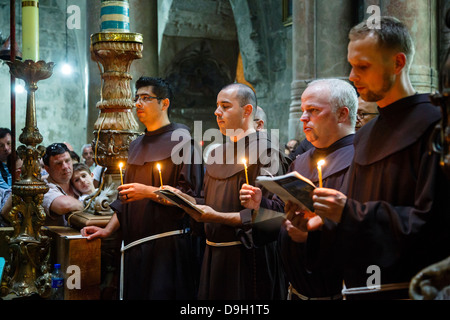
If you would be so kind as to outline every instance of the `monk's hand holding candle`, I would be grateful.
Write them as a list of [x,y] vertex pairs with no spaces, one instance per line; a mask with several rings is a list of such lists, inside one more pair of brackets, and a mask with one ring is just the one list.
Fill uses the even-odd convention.
[[336,190],[327,188],[314,189],[313,194],[314,208],[315,214],[323,218],[327,218],[336,222],[339,223],[341,219],[342,215],[347,199],[346,195]]
[[159,201],[154,191],[159,189],[159,187],[156,187],[138,183],[131,183],[127,184],[119,185],[118,189],[119,195],[119,199],[124,203],[128,203],[128,202],[140,200],[148,198],[155,201]]
[[241,205],[248,209],[259,210],[260,205],[262,197],[262,192],[260,188],[252,186],[247,184],[243,184],[241,188],[239,193],[239,197],[241,202]]

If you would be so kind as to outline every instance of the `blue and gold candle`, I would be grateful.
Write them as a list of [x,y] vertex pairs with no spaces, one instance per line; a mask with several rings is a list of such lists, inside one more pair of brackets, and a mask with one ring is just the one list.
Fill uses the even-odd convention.
[[109,0],[101,0],[101,32],[130,32],[129,13],[129,0],[117,0],[113,1]]

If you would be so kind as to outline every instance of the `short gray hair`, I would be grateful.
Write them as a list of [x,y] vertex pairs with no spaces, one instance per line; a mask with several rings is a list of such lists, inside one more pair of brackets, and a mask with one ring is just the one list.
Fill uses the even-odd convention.
[[339,79],[318,79],[309,83],[308,87],[318,84],[325,84],[329,87],[330,93],[329,101],[332,107],[333,112],[337,112],[341,107],[347,107],[349,111],[349,117],[351,125],[354,127],[356,123],[356,118],[358,106],[358,99],[357,94],[355,89],[349,82]]
[[85,149],[89,147],[92,148],[92,144],[84,144],[81,149],[81,154],[83,154],[84,150]]

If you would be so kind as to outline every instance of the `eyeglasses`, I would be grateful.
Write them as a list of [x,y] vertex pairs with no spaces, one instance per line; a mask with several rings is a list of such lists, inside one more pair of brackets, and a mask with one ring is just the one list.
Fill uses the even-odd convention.
[[362,120],[366,117],[370,115],[378,115],[378,113],[370,113],[358,112],[357,115],[358,118]]
[[150,102],[151,100],[155,99],[160,100],[164,98],[150,96],[146,95],[140,95],[142,96],[136,95],[134,99],[134,103],[137,103],[139,100],[144,103]]

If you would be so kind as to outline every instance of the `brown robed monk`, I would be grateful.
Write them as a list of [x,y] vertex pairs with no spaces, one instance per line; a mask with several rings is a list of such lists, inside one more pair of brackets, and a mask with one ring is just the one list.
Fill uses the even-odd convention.
[[[256,96],[252,89],[242,84],[232,84],[222,88],[217,97],[217,106],[215,113],[220,130],[230,140],[211,151],[211,162],[207,162],[204,183],[204,199],[196,199],[198,203],[205,203],[199,206],[205,213],[201,214],[193,210],[187,210],[197,221],[204,222],[207,242],[201,272],[199,290],[199,299],[230,300],[281,299],[286,296],[286,284],[282,272],[274,241],[258,247],[252,238],[255,227],[252,223],[252,210],[246,209],[240,204],[239,191],[248,178],[249,183],[254,184],[257,176],[270,174],[275,175],[285,172],[287,163],[277,144],[272,142],[265,132],[255,130],[253,119],[256,108]],[[246,174],[243,158],[247,160],[248,169]]]

